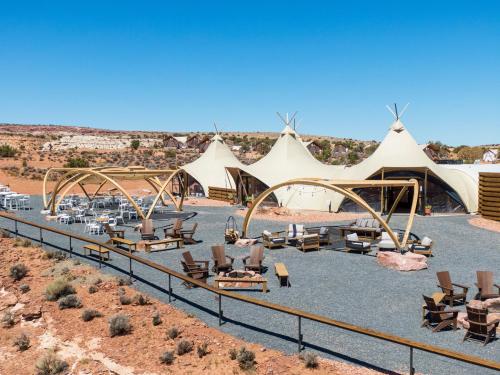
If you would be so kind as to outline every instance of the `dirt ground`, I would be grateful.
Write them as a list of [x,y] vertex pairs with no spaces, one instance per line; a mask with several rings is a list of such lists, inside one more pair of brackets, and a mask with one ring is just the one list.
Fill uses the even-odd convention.
[[500,222],[492,220],[481,218],[483,217],[474,217],[476,218],[472,218],[468,221],[471,225],[485,229],[497,232],[500,232]]
[[[302,223],[325,222],[332,221],[355,220],[359,217],[371,217],[366,213],[351,213],[347,212],[331,213],[319,211],[307,210],[295,210],[284,208],[259,208],[253,215],[253,219],[280,221],[290,223]],[[243,217],[247,214],[248,209],[238,210],[237,209],[236,214]]]
[[[147,304],[134,303],[127,305],[120,304],[120,295],[134,297],[137,293],[133,288],[119,284],[116,278],[100,274],[96,269],[73,260],[60,260],[48,259],[47,255],[41,248],[25,247],[27,243],[4,237],[0,241],[0,318],[10,311],[14,317],[13,325],[9,327],[2,323],[0,327],[0,374],[36,374],[35,363],[50,351],[69,365],[65,373],[74,374],[234,374],[243,373],[266,374],[375,374],[376,371],[319,358],[317,369],[306,369],[303,361],[296,356],[288,356],[278,351],[267,349],[257,344],[245,342],[208,326],[194,317],[147,296]],[[58,309],[58,302],[47,301],[45,295],[47,285],[61,277],[73,286],[83,306],[79,308]],[[108,319],[115,314],[123,314],[129,317],[132,328],[131,333],[121,336],[110,337]],[[255,362],[252,369],[243,371],[236,360],[231,360],[228,353],[230,349],[238,349],[243,346],[255,353]],[[183,355],[176,354],[172,365],[161,364],[159,357],[166,351],[174,351],[179,342],[184,340],[193,343],[193,351]],[[17,263],[23,263],[28,269],[27,276],[16,282],[10,275],[10,268]],[[21,351],[12,343],[23,333],[29,337],[30,343],[28,350]],[[87,322],[81,319],[84,309],[95,309],[103,315]],[[196,348],[204,343],[208,344],[208,353],[200,359]],[[178,329],[180,335],[174,339],[167,338],[167,331],[174,327]],[[159,314],[161,321],[159,325],[152,325],[153,314]],[[21,284],[29,286],[30,290],[22,294]],[[90,294],[90,285],[97,291]]]

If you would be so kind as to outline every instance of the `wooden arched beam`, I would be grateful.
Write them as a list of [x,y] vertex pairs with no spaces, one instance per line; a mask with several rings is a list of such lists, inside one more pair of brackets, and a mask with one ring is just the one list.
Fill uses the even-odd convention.
[[[182,202],[178,202],[176,198],[172,193],[172,192],[165,188],[162,192],[162,194],[161,198],[165,206],[167,204],[163,198],[163,194],[167,194],[172,201],[174,205],[178,211],[182,211]],[[162,183],[157,176],[153,179],[151,179],[154,184],[156,184],[156,186],[155,190],[159,193],[161,190],[163,184]],[[179,173],[178,171],[173,174],[175,174]]]
[[[311,179],[295,179],[278,184],[269,188],[259,195],[255,200],[245,216],[242,231],[243,238],[248,232],[249,224],[255,211],[266,198],[275,191],[283,187],[293,185],[306,185],[322,187],[329,190],[339,193],[353,201],[365,209],[381,224],[395,244],[398,249],[406,245],[406,243],[413,220],[415,212],[416,204],[412,205],[412,209],[410,213],[410,217],[402,243],[400,243],[397,236],[392,230],[384,219],[359,196],[350,190],[350,188],[344,188],[337,186],[333,183],[329,183],[325,180]],[[410,180],[413,184],[415,194],[418,194],[418,182],[415,180]],[[383,186],[383,184],[377,183],[378,186]]]
[[[55,198],[57,194],[53,194],[53,192],[47,192],[48,176],[54,171],[58,169],[56,168],[50,168],[46,173],[44,177],[43,186],[43,198],[44,208],[47,209]],[[76,178],[78,177],[79,173],[75,173],[74,175],[65,179],[63,185],[59,187],[59,191],[60,190],[70,183]],[[50,193],[50,198],[49,196]]]
[[[111,183],[113,185],[124,195],[134,208],[142,219],[145,219],[146,217],[140,208],[125,189],[113,179],[98,171],[90,169],[83,168],[81,169],[77,168],[66,172],[58,182],[54,190],[53,194],[57,195],[61,188],[60,187],[65,179],[75,173],[79,174],[83,173],[87,174],[86,179],[92,176],[96,176]],[[56,202],[53,198],[51,208],[51,213],[54,215],[56,211]],[[60,202],[64,198],[68,191],[69,190],[65,190],[65,194],[61,195],[60,199],[57,201]],[[79,182],[84,182],[84,178],[83,180]]]
[[[59,191],[60,191],[66,186],[67,186],[63,193],[62,194],[63,197],[67,195],[70,190],[76,185],[79,185],[82,190],[83,190],[85,194],[89,199],[90,200],[92,199],[84,189],[81,183],[83,181],[91,175],[88,174],[78,174],[72,177],[79,177],[75,180],[72,180],[68,179],[60,186]],[[54,195],[49,202],[49,206],[53,205],[52,204],[52,199],[56,200],[56,195]],[[59,200],[57,200],[55,205],[56,207],[61,203],[62,199],[61,197]],[[71,182],[69,185],[65,182]],[[46,209],[48,208],[47,206]]]
[[[170,195],[168,191],[166,189],[168,185],[177,175],[181,170],[180,169],[173,173],[165,180],[165,181],[161,186],[157,195],[153,201],[151,206],[146,216],[148,219],[154,210],[154,208],[156,204],[160,198],[163,192],[168,192],[166,193]],[[174,198],[173,201],[178,211],[182,211],[182,205],[178,205],[177,201]]]

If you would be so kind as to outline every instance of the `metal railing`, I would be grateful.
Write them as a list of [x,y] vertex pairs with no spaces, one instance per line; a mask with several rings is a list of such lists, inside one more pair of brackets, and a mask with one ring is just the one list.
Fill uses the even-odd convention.
[[[0,217],[14,221],[14,231],[3,228],[17,236],[29,237],[18,232],[18,222],[39,229],[39,243],[59,247],[43,241],[43,231],[55,233],[69,238],[69,253],[73,255],[73,240],[77,240],[104,248],[129,259],[129,277],[133,278],[133,261],[139,263],[168,275],[168,288],[167,292],[170,303],[172,299],[172,293],[171,278],[174,277],[187,283],[195,285],[217,295],[218,299],[218,317],[220,326],[224,319],[222,307],[222,297],[240,301],[297,317],[298,321],[297,343],[299,353],[302,349],[303,336],[302,331],[302,319],[316,322],[403,346],[409,348],[409,373],[414,375],[415,371],[413,364],[414,356],[414,349],[462,362],[494,370],[500,371],[500,362],[494,361],[463,353],[454,351],[408,339],[380,331],[359,326],[336,320],[320,315],[254,298],[229,291],[219,289],[168,268],[162,265],[143,258],[109,244],[73,233],[68,232],[44,225],[28,221],[11,214],[0,212]],[[99,266],[102,261],[99,257]]]

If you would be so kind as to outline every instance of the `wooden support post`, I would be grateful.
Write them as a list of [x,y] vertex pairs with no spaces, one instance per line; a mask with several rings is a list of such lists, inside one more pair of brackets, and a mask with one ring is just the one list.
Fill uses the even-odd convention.
[[[381,215],[383,215],[385,210],[384,209],[385,202],[384,201],[384,187],[381,187],[380,198],[380,209]],[[382,168],[381,175],[381,179],[383,182],[384,178],[384,168]]]
[[424,205],[423,209],[425,210],[425,206],[427,206],[427,193],[428,175],[428,170],[426,167],[425,171],[424,180],[424,188],[423,186],[424,193]]

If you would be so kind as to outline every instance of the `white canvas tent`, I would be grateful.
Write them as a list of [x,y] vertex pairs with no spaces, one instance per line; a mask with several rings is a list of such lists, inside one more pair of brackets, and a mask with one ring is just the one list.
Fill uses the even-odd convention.
[[[303,143],[299,136],[290,126],[286,125],[279,137],[268,154],[258,161],[248,166],[241,166],[241,170],[256,178],[269,187],[292,179],[303,178],[323,178],[328,179],[339,178],[345,166],[328,166],[315,159]],[[278,204],[294,209],[306,209],[328,211],[332,202],[340,200],[337,193],[321,188],[302,185],[281,188],[275,192]]]
[[211,140],[209,145],[205,152],[196,160],[182,167],[187,173],[199,182],[203,189],[205,196],[208,196],[208,187],[214,187],[235,189],[235,183],[230,174],[226,171],[226,167],[242,168],[243,164],[239,161],[224,142],[221,136],[216,134]]
[[478,189],[477,185],[471,177],[465,172],[455,169],[449,169],[433,162],[424,152],[404,126],[402,122],[398,119],[391,126],[387,135],[373,154],[362,162],[346,170],[342,178],[349,179],[367,179],[376,174],[382,169],[397,169],[409,171],[427,169],[434,176],[452,188],[464,204],[467,211],[472,212],[477,211],[478,205]]

